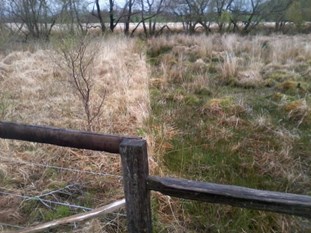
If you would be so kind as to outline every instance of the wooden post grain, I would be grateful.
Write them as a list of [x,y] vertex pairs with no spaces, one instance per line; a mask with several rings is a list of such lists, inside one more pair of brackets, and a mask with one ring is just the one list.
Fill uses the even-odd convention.
[[151,233],[152,231],[151,213],[150,196],[150,192],[147,188],[147,182],[146,182],[149,172],[148,168],[148,164],[147,145],[145,140],[126,139],[121,142],[120,147],[121,161],[122,159],[123,178],[125,195],[128,226],[128,233]]

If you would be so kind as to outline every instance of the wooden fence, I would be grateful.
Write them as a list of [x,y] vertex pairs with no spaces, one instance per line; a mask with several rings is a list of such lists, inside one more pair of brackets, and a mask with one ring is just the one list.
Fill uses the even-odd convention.
[[[197,182],[189,180],[149,176],[148,163],[147,146],[146,141],[140,138],[135,138],[98,134],[88,132],[68,130],[56,128],[26,125],[4,122],[0,122],[0,138],[21,140],[35,142],[51,144],[61,146],[117,153],[121,155],[124,189],[125,194],[128,229],[128,233],[152,233],[152,226],[150,196],[150,190],[158,191],[164,194],[176,197],[213,203],[225,204],[244,208],[276,212],[286,214],[294,215],[307,218],[311,218],[311,196],[293,194],[278,192],[265,191],[236,186]],[[44,224],[52,228],[56,224]],[[34,232],[36,231],[23,230],[19,232]],[[80,216],[73,218],[78,220]]]

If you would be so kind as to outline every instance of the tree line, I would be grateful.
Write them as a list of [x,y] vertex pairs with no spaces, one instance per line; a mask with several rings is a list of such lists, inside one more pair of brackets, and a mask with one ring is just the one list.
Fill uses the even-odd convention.
[[[93,27],[98,27],[102,33],[110,32],[114,32],[118,24],[122,26],[123,32],[127,35],[132,35],[139,29],[146,36],[151,36],[159,34],[164,30],[173,31],[177,29],[169,26],[168,22],[177,22],[182,24],[181,30],[187,33],[194,33],[199,30],[208,33],[213,31],[224,32],[235,32],[248,33],[257,30],[266,22],[269,22],[270,30],[277,31],[284,31],[287,25],[291,25],[298,31],[304,30],[307,21],[311,21],[311,0],[126,0],[117,2],[116,0],[2,0],[0,3],[0,32],[9,31],[21,32],[27,37],[48,39],[52,31],[57,27],[65,28],[69,33],[85,33]],[[130,25],[135,22],[134,26]]]

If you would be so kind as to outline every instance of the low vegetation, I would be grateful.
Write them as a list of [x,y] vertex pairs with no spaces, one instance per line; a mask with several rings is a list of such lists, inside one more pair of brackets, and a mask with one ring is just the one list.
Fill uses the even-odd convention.
[[[150,132],[155,138],[155,156],[164,174],[179,177],[203,181],[244,186],[253,188],[311,195],[310,157],[311,147],[310,143],[311,109],[310,87],[311,69],[310,63],[311,53],[308,36],[247,36],[243,37],[231,34],[208,36],[175,36],[150,39],[147,45],[147,53],[152,72],[152,77],[150,86],[152,114],[148,122]],[[270,213],[181,200],[171,199],[174,204],[166,208],[167,200],[158,203],[160,210],[170,215],[157,215],[157,231],[162,232],[307,232],[311,230],[310,223],[297,218]]]

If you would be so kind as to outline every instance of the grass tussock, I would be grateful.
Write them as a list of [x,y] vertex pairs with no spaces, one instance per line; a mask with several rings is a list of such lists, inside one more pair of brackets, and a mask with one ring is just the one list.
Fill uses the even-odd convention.
[[[309,141],[310,113],[310,56],[309,35],[289,36],[241,36],[229,34],[221,35],[214,34],[207,36],[187,36],[181,35],[149,40],[147,44],[147,54],[151,67],[151,106],[152,114],[149,120],[149,134],[154,135],[155,149],[155,158],[160,165],[162,174],[204,181],[245,186],[253,188],[306,194],[310,194],[310,155],[311,149]],[[168,200],[157,201],[157,231],[162,232],[309,232],[309,225],[297,218],[264,212],[186,201],[169,199],[179,207],[167,209]],[[160,217],[171,211],[174,219],[167,217],[171,223],[169,228],[165,220]]]
[[[123,197],[122,183],[120,179],[120,160],[118,156],[96,152],[84,151],[30,143],[6,140],[1,140],[0,171],[0,187],[8,192],[20,195],[36,196],[55,190],[66,188],[65,194],[61,192],[45,198],[56,198],[58,202],[66,202],[91,208],[103,205]],[[15,51],[1,55],[0,66],[0,120],[39,125],[45,125],[82,130],[87,130],[83,104],[70,82],[70,76],[55,61],[62,61],[60,56],[56,53],[53,46],[51,44],[33,50]],[[91,69],[93,85],[91,103],[97,105],[105,89],[105,101],[101,112],[93,122],[93,131],[109,134],[135,135],[140,134],[143,124],[149,113],[148,68],[144,56],[138,48],[136,41],[122,37],[94,39],[90,42],[87,49],[95,52]],[[62,206],[44,205],[40,202],[23,200],[17,196],[0,196],[0,222],[10,224],[24,226],[38,222],[48,221],[75,213],[77,210]],[[71,231],[78,232],[124,232],[125,226],[125,216],[112,214],[105,219],[98,219],[76,228],[70,227],[58,230],[61,232]],[[101,175],[96,173],[116,175],[116,177]]]

